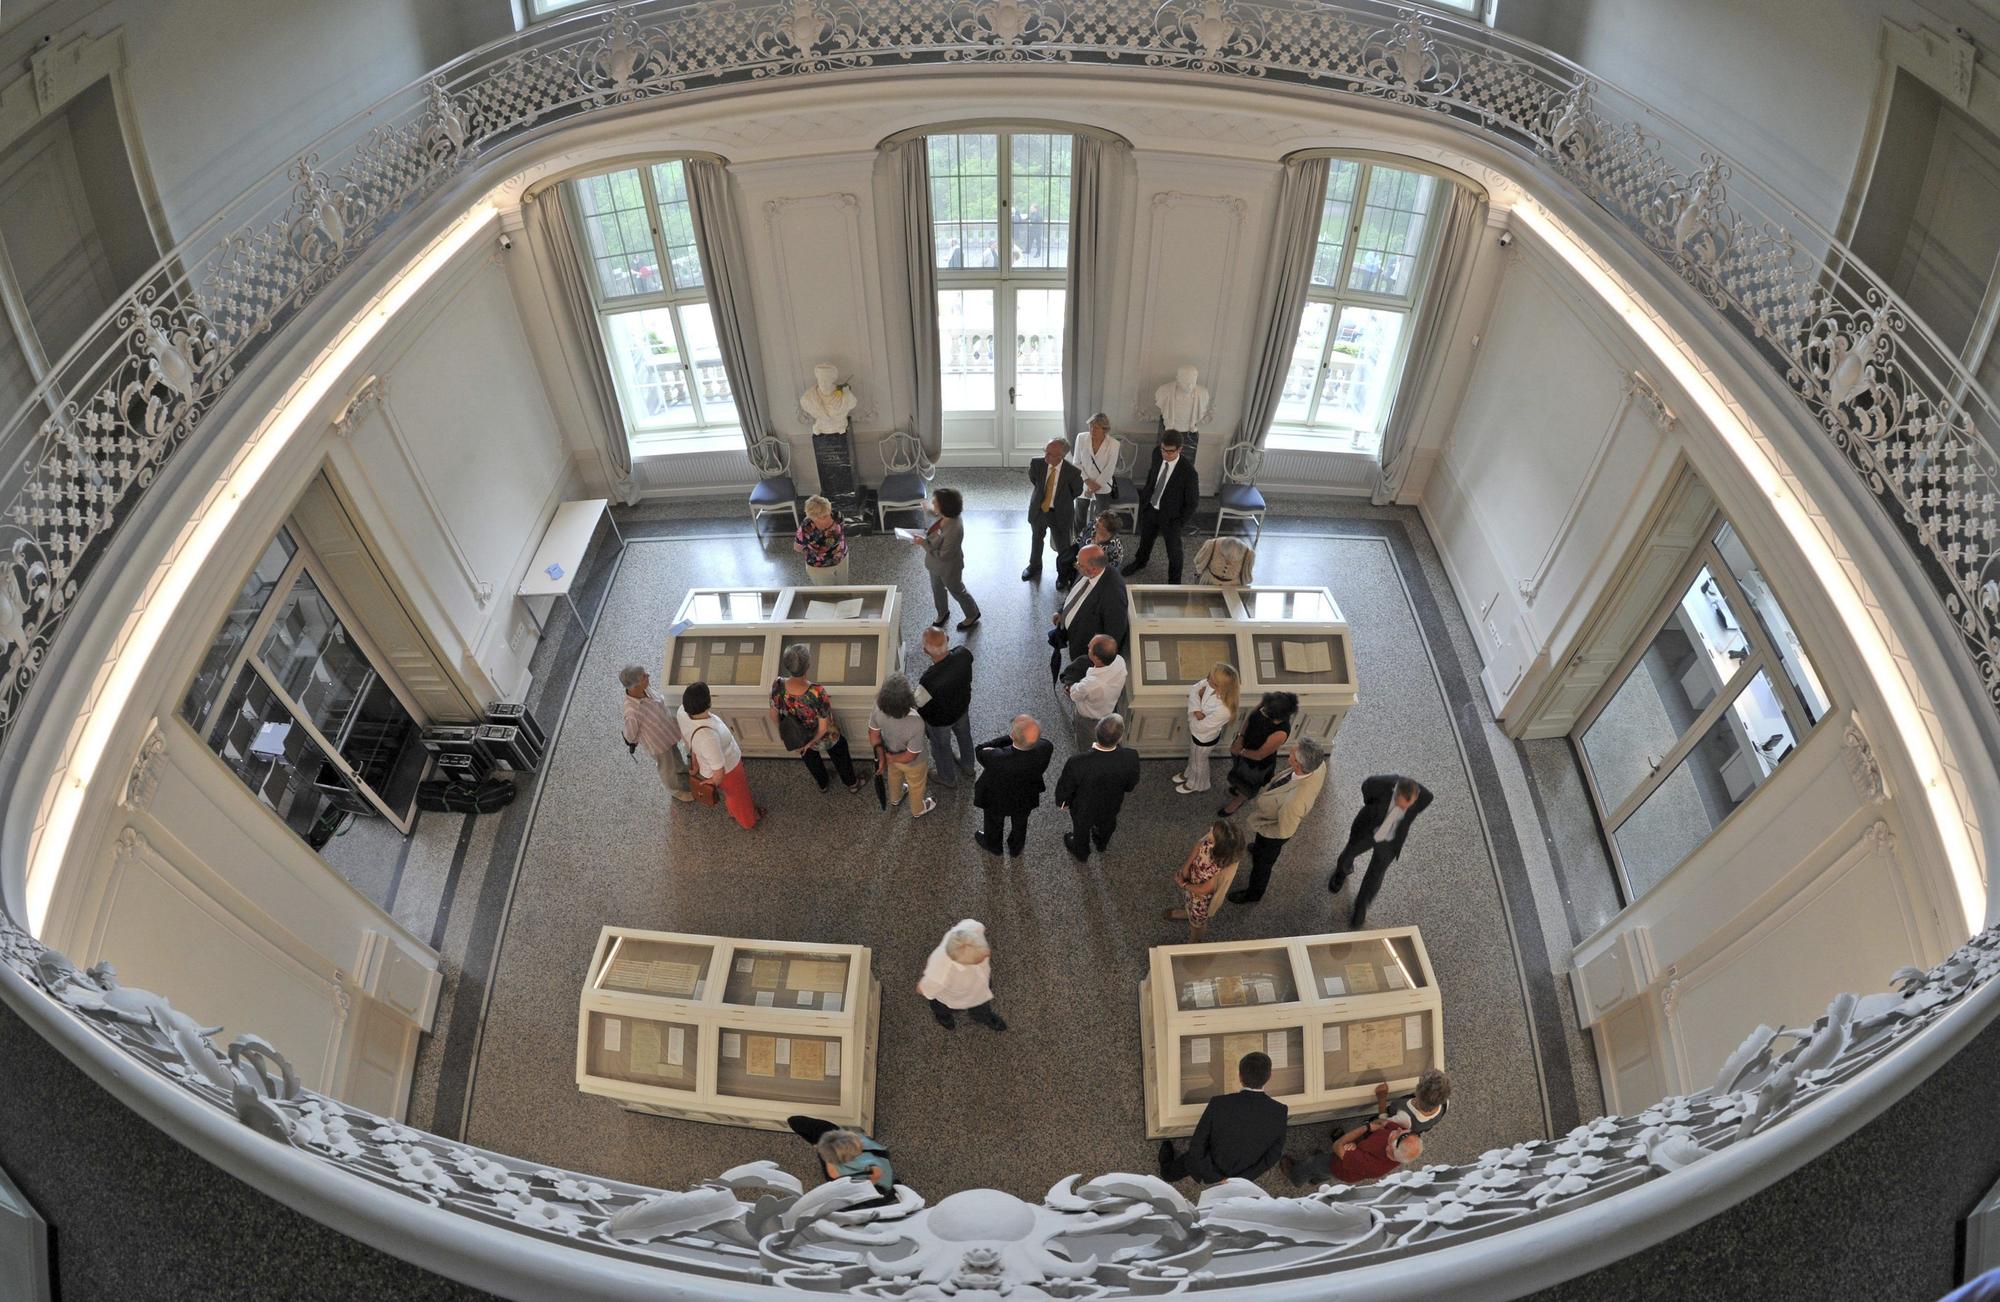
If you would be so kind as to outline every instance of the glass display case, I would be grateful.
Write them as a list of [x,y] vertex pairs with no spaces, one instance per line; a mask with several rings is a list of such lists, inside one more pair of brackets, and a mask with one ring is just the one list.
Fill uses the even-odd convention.
[[711,690],[712,708],[751,757],[778,757],[786,754],[769,711],[769,691],[785,646],[802,642],[812,651],[812,677],[827,688],[839,720],[850,737],[865,735],[867,718],[882,680],[903,667],[898,594],[893,586],[808,587],[721,587],[689,589],[668,629],[659,686],[670,705],[678,705],[679,692],[692,682],[704,681]]
[[586,975],[579,1011],[576,1079],[581,1092],[612,1098],[631,1111],[754,1128],[784,1130],[786,1117],[802,1111],[866,1131],[872,1128],[880,996],[868,948],[749,940],[605,926]]
[[1239,1089],[1238,1064],[1251,1051],[1267,1053],[1274,1069],[1266,1091],[1287,1104],[1294,1124],[1370,1110],[1376,1084],[1386,1080],[1397,1093],[1412,1089],[1422,1070],[1444,1066],[1440,994],[1419,930],[1405,927],[1279,939],[1156,947],[1141,992],[1145,1103],[1150,1138],[1190,1135],[1210,1097]]
[[1300,711],[1291,736],[1309,735],[1329,744],[1342,719],[1358,700],[1351,631],[1328,589],[1266,585],[1225,588],[1137,585],[1128,588],[1132,629],[1127,741],[1147,757],[1183,756],[1187,745],[1186,705],[1188,690],[1220,662],[1236,668],[1240,682],[1237,728],[1267,690],[1285,690],[1299,696]]

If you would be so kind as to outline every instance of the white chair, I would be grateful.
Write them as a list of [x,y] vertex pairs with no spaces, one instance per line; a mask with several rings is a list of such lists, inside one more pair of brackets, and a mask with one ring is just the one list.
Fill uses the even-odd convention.
[[758,530],[760,541],[764,537],[758,523],[764,515],[789,514],[795,532],[800,522],[797,493],[790,471],[791,454],[788,442],[776,437],[766,437],[755,442],[748,448],[748,457],[761,476],[749,495],[748,502],[753,528]]
[[877,445],[885,473],[877,493],[878,527],[887,532],[886,514],[891,511],[922,511],[929,495],[928,485],[935,473],[935,468],[925,454],[920,439],[913,432],[895,431]]
[[1121,515],[1127,517],[1126,530],[1129,534],[1137,529],[1139,505],[1139,481],[1135,478],[1136,464],[1142,449],[1139,444],[1128,438],[1121,440],[1110,491],[1099,498],[1098,514]]
[[1228,520],[1251,520],[1256,527],[1251,545],[1255,547],[1260,540],[1263,517],[1267,507],[1264,497],[1255,485],[1263,460],[1263,451],[1251,444],[1237,444],[1227,449],[1224,459],[1224,481],[1218,493],[1218,509],[1215,536],[1221,536],[1224,525]]

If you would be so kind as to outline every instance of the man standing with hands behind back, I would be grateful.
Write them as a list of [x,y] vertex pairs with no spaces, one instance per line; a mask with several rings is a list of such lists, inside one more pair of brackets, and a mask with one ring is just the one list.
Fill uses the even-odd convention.
[[1183,570],[1183,527],[1194,515],[1199,495],[1198,474],[1192,459],[1182,457],[1183,440],[1180,432],[1169,430],[1163,434],[1139,499],[1139,543],[1137,552],[1123,568],[1123,576],[1130,577],[1142,570],[1149,559],[1155,538],[1164,535],[1168,562],[1168,583],[1180,584]]
[[1039,803],[1045,789],[1044,777],[1053,755],[1052,743],[1042,737],[1039,723],[1031,716],[1023,714],[1013,719],[1009,734],[980,745],[975,752],[981,771],[974,785],[974,806],[983,812],[983,829],[972,837],[980,848],[994,854],[1002,853],[1002,823],[1008,823],[1004,853],[1018,857],[1024,852],[1028,817]]
[[1083,491],[1084,483],[1081,471],[1066,459],[1068,444],[1060,438],[1047,442],[1044,457],[1028,466],[1031,486],[1028,514],[1032,537],[1029,561],[1021,576],[1024,581],[1037,581],[1041,573],[1045,539],[1052,539],[1056,550],[1060,552],[1074,532],[1074,503]]
[[1375,775],[1362,782],[1363,806],[1352,823],[1348,843],[1340,854],[1327,888],[1337,895],[1344,887],[1357,857],[1365,851],[1371,855],[1355,899],[1348,930],[1363,928],[1365,916],[1390,865],[1398,859],[1414,822],[1432,802],[1433,794],[1412,778],[1396,775]]

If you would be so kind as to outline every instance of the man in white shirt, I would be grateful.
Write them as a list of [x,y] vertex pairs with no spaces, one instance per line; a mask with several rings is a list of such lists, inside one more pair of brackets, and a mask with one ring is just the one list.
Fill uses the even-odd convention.
[[740,746],[726,725],[710,713],[711,693],[705,682],[697,681],[686,686],[677,720],[679,728],[689,747],[693,773],[718,786],[730,815],[746,830],[753,829],[764,810],[755,804],[748,783]]
[[1397,860],[1416,820],[1432,802],[1432,793],[1411,777],[1390,774],[1371,776],[1362,783],[1363,805],[1351,825],[1349,841],[1340,854],[1327,888],[1336,895],[1343,889],[1357,857],[1366,851],[1371,856],[1357,894],[1347,930],[1360,930],[1364,925],[1366,913],[1379,888],[1389,866]]
[[677,802],[691,802],[686,763],[679,748],[682,738],[675,716],[669,712],[662,698],[650,690],[649,672],[640,665],[627,665],[619,673],[619,682],[625,690],[623,705],[623,736],[630,752],[643,745],[655,763],[662,782]]
[[1113,636],[1101,634],[1092,638],[1085,658],[1066,667],[1061,676],[1074,710],[1078,749],[1094,744],[1098,722],[1116,712],[1128,678],[1128,668]]
[[1077,433],[1069,459],[1080,471],[1084,480],[1084,495],[1079,499],[1080,511],[1075,517],[1080,524],[1094,518],[1097,498],[1108,496],[1112,491],[1120,446],[1119,441],[1110,435],[1111,421],[1106,413],[1098,412],[1091,417],[1087,431]]
[[916,991],[929,1002],[936,1020],[947,1029],[956,1029],[955,1012],[964,1011],[976,1022],[998,1032],[1006,1031],[1008,1023],[994,1012],[990,976],[990,949],[983,924],[973,919],[965,919],[954,925],[930,954]]

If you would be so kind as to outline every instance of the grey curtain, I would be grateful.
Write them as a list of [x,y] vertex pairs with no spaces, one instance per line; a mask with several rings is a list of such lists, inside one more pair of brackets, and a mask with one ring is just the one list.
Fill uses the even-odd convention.
[[1443,220],[1435,262],[1424,292],[1411,314],[1415,330],[1407,351],[1401,381],[1383,431],[1380,449],[1380,475],[1371,496],[1375,505],[1393,502],[1407,476],[1418,440],[1416,423],[1424,404],[1420,399],[1444,350],[1453,314],[1452,305],[1461,291],[1477,236],[1484,225],[1487,199],[1467,186],[1454,186]]
[[1233,443],[1262,446],[1277,409],[1290,367],[1310,278],[1329,169],[1329,158],[1323,156],[1286,162],[1280,188],[1272,243],[1258,301],[1266,308],[1251,369],[1242,417]]
[[1124,143],[1080,133],[1073,138],[1062,374],[1064,434],[1082,430],[1091,413],[1110,406],[1103,397],[1105,341],[1109,327],[1111,265],[1117,234],[1112,230],[1110,209],[1126,151]]
[[937,316],[937,288],[927,141],[920,136],[888,146],[884,151],[892,174],[902,220],[901,237],[907,300],[904,306],[914,346],[909,361],[914,388],[913,425],[928,458],[939,456],[942,432],[941,366]]
[[772,427],[764,394],[765,378],[756,326],[750,276],[725,164],[717,158],[690,158],[683,163],[690,196],[690,215],[723,365],[731,387],[746,445],[752,445],[772,434]]
[[627,503],[637,501],[637,488],[633,479],[630,441],[609,360],[598,326],[590,282],[591,271],[584,265],[559,187],[552,185],[540,193],[524,210],[524,220],[552,274],[556,289],[554,324],[565,351],[570,354],[572,372],[584,377],[578,393],[591,433],[605,461],[613,495]]

